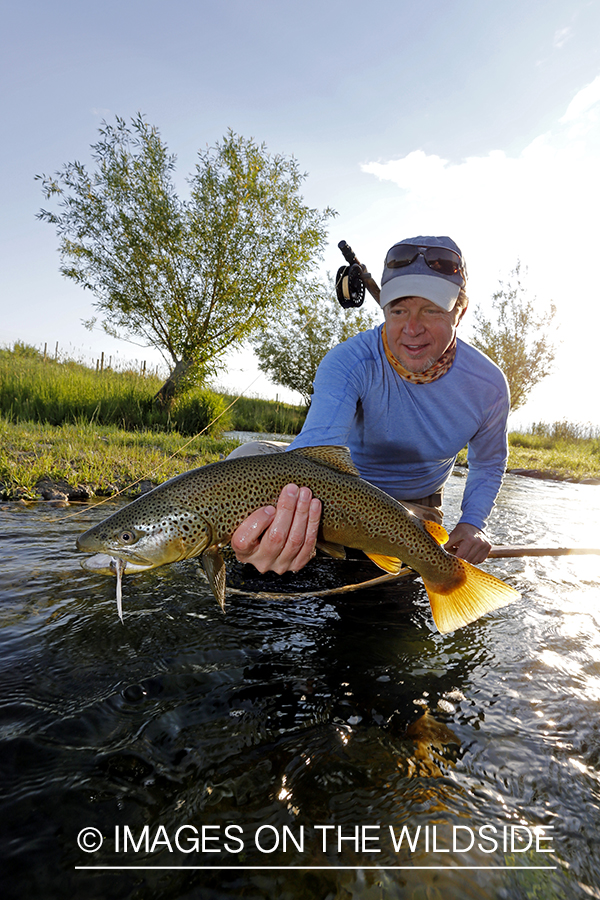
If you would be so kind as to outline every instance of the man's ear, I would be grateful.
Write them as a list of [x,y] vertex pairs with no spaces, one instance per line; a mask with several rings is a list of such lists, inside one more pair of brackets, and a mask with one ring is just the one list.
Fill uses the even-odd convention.
[[456,322],[456,327],[460,323],[466,312],[468,307],[468,300],[467,302],[461,309]]

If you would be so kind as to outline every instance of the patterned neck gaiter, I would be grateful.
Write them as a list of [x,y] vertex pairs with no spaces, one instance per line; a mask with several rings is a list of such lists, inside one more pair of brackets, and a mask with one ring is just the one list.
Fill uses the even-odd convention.
[[452,365],[455,357],[457,344],[456,335],[450,345],[438,360],[429,368],[423,372],[419,373],[413,373],[404,368],[391,351],[387,339],[386,326],[384,325],[382,332],[383,345],[386,357],[390,364],[403,379],[414,384],[423,384],[432,382],[438,379],[448,372]]

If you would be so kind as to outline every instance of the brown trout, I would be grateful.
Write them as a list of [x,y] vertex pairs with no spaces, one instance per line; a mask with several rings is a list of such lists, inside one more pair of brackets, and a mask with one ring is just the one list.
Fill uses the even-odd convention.
[[487,612],[506,605],[519,595],[515,590],[493,576],[446,552],[441,545],[449,538],[443,526],[421,521],[396,500],[361,478],[346,447],[322,446],[265,455],[233,458],[195,469],[167,481],[84,533],[77,541],[78,550],[108,555],[92,558],[83,565],[91,570],[115,573],[141,571],[184,559],[199,557],[214,595],[224,609],[225,599],[225,565],[220,551],[243,520],[257,508],[276,504],[282,488],[290,483],[309,487],[323,505],[318,546],[329,554],[343,559],[345,546],[363,550],[375,564],[387,572],[396,574],[404,563],[419,573],[426,587],[435,624],[441,633],[449,632],[475,620]]

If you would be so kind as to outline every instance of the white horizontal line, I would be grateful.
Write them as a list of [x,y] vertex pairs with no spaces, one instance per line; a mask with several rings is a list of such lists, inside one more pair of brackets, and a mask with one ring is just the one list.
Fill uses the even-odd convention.
[[558,866],[464,866],[460,865],[434,866],[329,866],[236,866],[214,866],[210,865],[200,866],[193,865],[173,866],[151,865],[152,866],[134,865],[117,866],[113,865],[92,865],[88,866],[75,866],[75,870],[199,870],[258,870],[262,871],[271,870],[283,871],[288,870],[319,870],[323,871],[344,870],[494,870],[556,870]]

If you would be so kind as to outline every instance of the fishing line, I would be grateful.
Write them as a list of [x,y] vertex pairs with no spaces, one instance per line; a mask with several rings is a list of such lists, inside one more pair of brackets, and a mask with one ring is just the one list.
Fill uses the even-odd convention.
[[[94,508],[100,506],[117,498],[145,479],[159,471],[169,462],[184,450],[232,408],[260,377],[258,374],[232,401],[226,408],[213,419],[200,431],[187,440],[183,445],[152,469],[147,471],[138,478],[113,494],[100,500],[94,504]],[[60,518],[63,520],[74,518],[88,511],[88,506],[64,515]]]
[[[128,491],[133,487],[157,472],[173,459],[195,440],[213,425],[241,399],[244,395],[261,376],[257,375],[234,399],[223,411],[212,420],[199,432],[194,435],[173,453],[162,461],[161,463],[118,491],[103,499],[94,504],[94,507],[101,506],[117,498]],[[61,519],[68,519],[77,517],[87,511],[87,507],[64,515]],[[305,323],[305,327],[309,325],[316,315],[316,309],[309,317]]]

